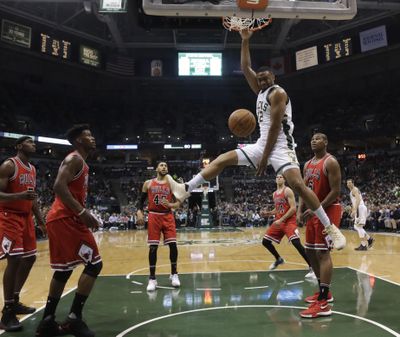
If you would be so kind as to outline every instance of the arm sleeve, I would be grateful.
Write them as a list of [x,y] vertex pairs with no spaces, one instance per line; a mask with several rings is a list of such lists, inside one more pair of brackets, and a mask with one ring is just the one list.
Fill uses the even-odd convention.
[[144,203],[147,198],[147,194],[146,192],[142,192],[140,197],[138,201],[138,208],[139,210],[143,210],[144,206]]

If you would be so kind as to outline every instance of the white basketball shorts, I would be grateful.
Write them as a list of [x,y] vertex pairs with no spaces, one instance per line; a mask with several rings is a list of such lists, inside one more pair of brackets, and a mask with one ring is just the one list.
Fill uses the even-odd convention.
[[366,223],[368,211],[366,206],[364,205],[360,205],[358,208],[357,214],[355,220],[355,225],[365,225]]
[[[268,160],[268,164],[272,166],[276,173],[283,174],[286,170],[294,168],[298,168],[299,170],[299,165],[295,151],[290,149],[286,146],[282,144],[282,145],[274,147],[270,155]],[[252,166],[256,168],[261,160],[264,150],[264,146],[262,146],[257,143],[251,144],[235,150],[237,154],[238,158],[238,165],[245,166]]]

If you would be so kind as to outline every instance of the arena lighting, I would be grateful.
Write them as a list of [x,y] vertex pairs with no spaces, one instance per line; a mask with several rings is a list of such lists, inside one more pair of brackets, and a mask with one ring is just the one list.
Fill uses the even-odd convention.
[[107,145],[106,148],[108,150],[134,150],[138,149],[138,145],[136,144],[124,144],[120,145]]
[[61,139],[48,137],[38,136],[37,139],[38,142],[48,143],[52,144],[67,145],[71,145],[69,141],[65,139]]
[[182,150],[196,149],[200,149],[202,148],[202,144],[164,144],[164,149],[175,150],[184,149]]
[[35,141],[43,143],[57,144],[62,145],[71,145],[68,140],[64,139],[55,138],[40,136],[35,136],[31,135],[14,133],[8,132],[0,132],[0,137],[7,138],[17,139],[23,136],[28,136],[32,137]]

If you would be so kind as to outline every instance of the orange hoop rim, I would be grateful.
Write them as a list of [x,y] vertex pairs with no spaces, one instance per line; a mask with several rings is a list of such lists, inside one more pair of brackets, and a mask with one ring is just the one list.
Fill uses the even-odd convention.
[[[233,16],[234,17],[226,16],[222,18],[222,24],[224,28],[230,31],[235,31],[239,32],[243,30],[247,29],[250,31],[257,31],[262,29],[271,24],[272,20],[272,18],[245,18]],[[236,24],[232,25],[232,21],[235,21],[233,20],[237,20]]]

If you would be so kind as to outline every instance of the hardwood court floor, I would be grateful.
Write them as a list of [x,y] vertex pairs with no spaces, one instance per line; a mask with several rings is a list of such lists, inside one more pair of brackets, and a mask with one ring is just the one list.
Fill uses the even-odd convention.
[[[265,228],[251,228],[229,232],[202,231],[190,232],[185,231],[178,234],[179,250],[179,271],[181,275],[182,286],[180,291],[170,289],[168,278],[169,271],[168,248],[160,246],[158,264],[159,284],[168,289],[158,289],[153,299],[145,291],[148,270],[146,236],[146,231],[132,231],[95,233],[105,265],[102,274],[85,310],[87,320],[99,336],[115,336],[132,326],[154,319],[158,322],[127,333],[126,336],[203,336],[221,336],[222,332],[218,327],[229,328],[223,335],[238,336],[249,335],[234,325],[244,319],[250,326],[253,321],[263,321],[255,329],[253,335],[265,336],[259,332],[267,328],[272,332],[267,336],[285,336],[290,330],[284,322],[298,323],[298,308],[303,307],[302,298],[315,290],[315,285],[304,282],[305,264],[294,248],[284,239],[278,250],[287,261],[278,272],[265,273],[273,259],[260,244]],[[350,322],[343,313],[333,316],[334,320],[351,329],[354,325],[376,336],[394,335],[390,331],[400,332],[400,326],[389,318],[399,305],[399,287],[364,273],[368,273],[400,284],[400,274],[398,270],[398,258],[400,251],[400,236],[377,234],[374,248],[366,252],[357,252],[352,249],[359,244],[355,232],[345,231],[348,244],[345,250],[333,253],[334,267],[350,267],[363,272],[345,268],[335,269],[333,287],[339,304],[333,309],[351,315],[370,317],[390,330],[383,330],[376,326],[353,318]],[[38,243],[39,255],[21,296],[24,303],[40,308],[45,302],[52,273],[49,267],[48,242]],[[157,317],[195,310],[196,315],[166,317],[166,321],[185,322],[184,317],[194,320],[187,328],[174,329],[177,324],[171,323],[169,330],[162,329],[163,323]],[[325,336],[346,336],[336,328],[334,334],[313,323],[303,322],[300,335],[311,336],[316,329]],[[42,312],[26,319],[24,331],[13,336],[33,336],[34,327]],[[61,301],[59,313],[62,320],[72,300],[72,292]],[[71,291],[76,284],[81,268],[77,268],[67,286],[66,291]],[[257,293],[250,295],[243,293],[245,287],[254,288]],[[228,306],[229,315],[217,309],[222,306]],[[200,333],[188,333],[198,324]],[[229,317],[229,322],[223,323],[223,317]],[[210,316],[214,324],[209,330]],[[1,265],[2,272],[5,266],[4,261]],[[384,313],[386,306],[390,311]],[[116,320],[120,326],[115,327]]]

